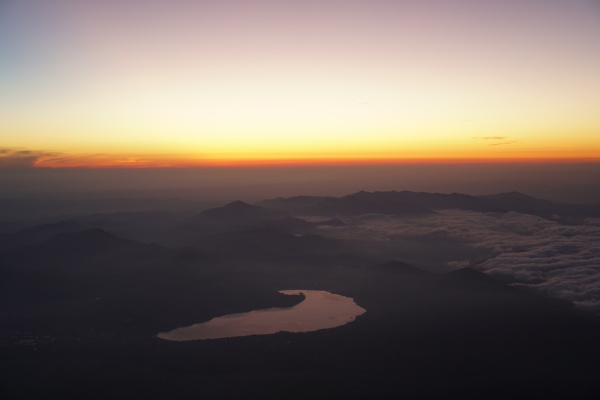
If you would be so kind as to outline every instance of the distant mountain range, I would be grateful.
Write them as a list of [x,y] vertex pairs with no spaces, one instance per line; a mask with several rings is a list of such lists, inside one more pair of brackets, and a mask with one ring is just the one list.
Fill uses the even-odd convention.
[[[587,218],[600,218],[600,205],[577,205],[560,203],[539,199],[516,192],[479,196],[401,191],[373,192],[359,192],[341,197],[303,196],[265,200],[256,205],[235,201],[220,207],[208,209],[194,216],[188,216],[159,211],[147,212],[122,212],[74,217],[66,220],[38,225],[12,233],[0,234],[0,250],[38,244],[58,234],[78,232],[87,229],[98,228],[115,235],[137,241],[162,243],[169,246],[196,246],[206,237],[219,233],[253,230],[268,229],[295,234],[316,234],[320,226],[340,227],[346,224],[339,218],[369,214],[378,214],[404,217],[411,216],[416,217],[434,215],[437,210],[457,209],[470,211],[499,213],[516,212],[533,215],[563,223],[580,223]],[[329,218],[316,221],[304,218],[309,216]]]
[[265,200],[259,204],[263,207],[286,211],[294,215],[354,215],[372,213],[395,215],[424,215],[432,213],[436,210],[457,209],[481,212],[508,212],[513,211],[566,222],[580,221],[583,217],[600,217],[600,205],[579,205],[554,202],[535,198],[521,193],[515,192],[477,196],[456,193],[448,194],[402,191],[372,192],[363,191],[341,197],[303,196]]

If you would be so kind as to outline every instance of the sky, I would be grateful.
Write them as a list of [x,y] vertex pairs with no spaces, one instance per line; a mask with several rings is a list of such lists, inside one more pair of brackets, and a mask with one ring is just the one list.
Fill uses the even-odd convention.
[[470,162],[598,162],[600,158],[600,2],[596,0],[418,0],[306,0],[302,1],[236,0],[204,1],[180,0],[5,0],[0,3],[0,167],[176,167],[234,165],[421,163]]

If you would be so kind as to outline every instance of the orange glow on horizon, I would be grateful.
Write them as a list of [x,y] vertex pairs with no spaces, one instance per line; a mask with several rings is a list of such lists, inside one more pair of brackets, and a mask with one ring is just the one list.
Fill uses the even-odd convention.
[[343,166],[396,165],[412,165],[470,164],[563,164],[600,163],[600,156],[580,157],[545,157],[541,156],[519,157],[381,157],[303,157],[277,158],[219,158],[205,159],[189,157],[157,156],[133,157],[90,156],[84,157],[61,158],[57,160],[50,158],[41,158],[32,167],[37,168],[82,168],[86,169],[119,168],[187,168],[220,167],[224,168],[235,167],[278,167]]
[[123,1],[30,0],[9,2],[10,16],[2,26],[1,52],[9,62],[0,64],[0,168],[177,168],[245,166],[589,162],[600,161],[600,48],[597,44],[600,30],[595,13],[578,2],[526,2],[484,2],[473,0],[454,2],[346,2],[342,8],[335,1],[273,2],[260,1],[214,2]]

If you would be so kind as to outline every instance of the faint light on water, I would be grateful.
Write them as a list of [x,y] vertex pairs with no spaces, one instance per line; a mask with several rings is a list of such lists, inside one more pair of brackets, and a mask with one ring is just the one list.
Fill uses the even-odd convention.
[[326,291],[302,290],[283,290],[279,292],[288,295],[304,294],[305,300],[293,307],[287,308],[276,308],[257,310],[245,313],[231,314],[215,318],[209,321],[175,329],[168,332],[159,333],[157,337],[167,340],[176,341],[202,340],[244,336],[272,334],[283,331],[290,332],[307,332],[338,327],[354,321],[356,317],[367,311],[356,304],[352,298],[330,293]]

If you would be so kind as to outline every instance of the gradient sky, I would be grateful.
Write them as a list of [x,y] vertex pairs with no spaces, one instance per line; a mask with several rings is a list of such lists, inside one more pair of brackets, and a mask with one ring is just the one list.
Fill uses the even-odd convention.
[[178,0],[5,0],[0,3],[0,166],[154,166],[311,160],[429,160],[600,159],[600,2],[596,0],[306,0],[302,1],[234,0],[206,1]]

